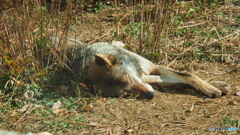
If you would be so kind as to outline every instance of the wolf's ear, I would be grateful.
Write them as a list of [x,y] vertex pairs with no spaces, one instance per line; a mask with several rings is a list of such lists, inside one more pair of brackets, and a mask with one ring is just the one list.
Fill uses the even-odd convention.
[[107,66],[111,66],[115,64],[116,62],[116,57],[115,57],[112,55],[106,54],[108,55],[99,54],[95,54],[95,61],[98,66],[104,65]]

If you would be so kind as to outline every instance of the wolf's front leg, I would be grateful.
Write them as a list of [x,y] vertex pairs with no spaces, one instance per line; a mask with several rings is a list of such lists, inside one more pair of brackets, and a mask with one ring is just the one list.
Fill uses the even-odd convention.
[[158,65],[156,65],[151,72],[150,75],[159,75],[162,81],[163,82],[159,82],[159,80],[157,83],[151,82],[154,86],[154,84],[158,87],[165,86],[169,86],[170,83],[172,85],[177,84],[186,84],[191,86],[205,94],[209,96],[210,97],[219,97],[222,95],[222,91],[205,81],[194,75],[190,74],[181,73],[169,68]]

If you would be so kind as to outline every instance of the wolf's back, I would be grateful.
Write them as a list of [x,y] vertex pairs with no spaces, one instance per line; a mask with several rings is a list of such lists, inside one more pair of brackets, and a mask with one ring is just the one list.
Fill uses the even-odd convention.
[[56,36],[51,36],[50,39],[52,43],[56,48],[60,46],[61,44],[66,50],[66,54],[67,64],[71,70],[75,72],[79,78],[84,80],[84,79],[89,77],[88,69],[94,64],[95,64],[95,54],[108,55],[110,55],[116,59],[114,64],[121,66],[123,68],[119,68],[119,71],[112,71],[115,72],[124,72],[123,70],[130,68],[140,76],[141,72],[142,71],[136,58],[131,56],[130,57],[131,53],[128,51],[122,48],[125,45],[120,41],[116,41],[111,43],[105,42],[99,42],[89,45],[85,45],[81,42],[70,38],[65,41],[63,41],[64,39],[60,40],[60,38]]
[[[112,56],[116,59],[115,61],[116,63],[114,64],[118,64],[124,67],[123,69],[126,68],[130,67],[140,74],[141,71],[139,64],[135,58],[130,56],[130,54],[123,49],[121,48],[106,42],[99,42],[97,43],[85,46],[80,46],[74,49],[70,48],[68,48],[68,58],[71,59],[72,66],[73,68],[79,70],[75,72],[86,75],[87,74],[85,74],[91,65],[95,63],[95,54],[107,55],[111,55]],[[117,71],[115,72],[119,72],[121,71]]]

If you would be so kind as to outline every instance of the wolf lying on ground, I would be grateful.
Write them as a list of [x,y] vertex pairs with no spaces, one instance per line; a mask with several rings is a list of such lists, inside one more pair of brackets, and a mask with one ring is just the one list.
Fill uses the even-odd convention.
[[[79,41],[69,38],[65,43],[67,50],[67,66],[76,73],[77,76],[82,79],[84,83],[90,84],[94,86],[95,91],[103,96],[112,97],[117,97],[129,95],[136,95],[136,97],[141,98],[152,99],[154,96],[154,90],[152,86],[154,86],[161,89],[163,87],[170,87],[180,85],[189,85],[207,95],[210,97],[220,97],[223,93],[227,93],[229,90],[229,86],[225,83],[219,82],[214,82],[215,86],[212,85],[196,76],[191,74],[181,73],[169,68],[163,66],[157,65],[135,53],[128,51],[120,46],[125,45],[119,41],[111,43],[103,42],[99,42],[89,45],[85,46]],[[61,43],[59,37],[53,36],[51,38],[52,43],[58,48]]]

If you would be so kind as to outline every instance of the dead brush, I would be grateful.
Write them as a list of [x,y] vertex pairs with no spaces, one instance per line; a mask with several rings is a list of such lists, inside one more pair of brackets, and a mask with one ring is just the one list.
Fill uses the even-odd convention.
[[[116,20],[108,31],[102,29],[107,27],[96,17],[96,21],[99,25],[100,30],[99,35],[94,34],[89,31],[91,40],[88,44],[101,40],[120,38],[125,40],[129,44],[128,48],[139,53],[148,58],[154,59],[158,62],[169,66],[174,64],[175,60],[208,60],[219,61],[223,62],[230,58],[230,62],[237,63],[236,56],[230,56],[235,53],[237,46],[232,44],[228,44],[228,40],[237,40],[240,31],[230,33],[222,30],[223,24],[218,23],[227,19],[221,13],[216,16],[215,12],[220,12],[218,8],[214,8],[210,12],[205,8],[208,6],[197,7],[197,3],[193,1],[180,3],[165,1],[159,1],[151,2],[143,0],[141,1],[130,1],[130,5],[122,15],[118,10],[126,8],[118,5],[116,1],[114,2],[115,6]],[[37,84],[42,85],[43,81],[48,79],[56,74],[56,70],[61,70],[65,65],[66,58],[65,53],[58,53],[60,50],[64,52],[66,48],[64,39],[72,34],[76,39],[78,35],[87,33],[87,30],[82,29],[89,27],[88,18],[89,14],[84,12],[78,13],[79,9],[82,9],[81,4],[70,2],[66,3],[65,11],[61,13],[63,7],[60,2],[50,4],[45,1],[31,0],[33,1],[17,1],[14,3],[9,3],[8,9],[1,13],[2,18],[1,23],[1,41],[2,46],[0,47],[1,67],[0,73],[2,77],[1,82],[1,88],[5,88],[9,86],[26,85],[31,89],[31,84]],[[53,34],[57,34],[63,42],[56,48],[51,45],[48,41],[48,37]],[[227,9],[223,8],[223,12],[230,13],[229,17],[235,17],[240,14],[231,12]],[[228,19],[227,25],[236,25],[234,19]],[[207,18],[215,19],[218,24],[212,28],[211,20]],[[209,15],[201,13],[204,8]],[[124,22],[129,24],[124,25],[120,22]],[[204,34],[208,37],[200,36]],[[36,92],[41,89],[37,88]]]
[[[223,62],[227,59],[236,63],[235,56],[229,55],[236,53],[237,45],[230,44],[224,45],[229,40],[237,40],[240,31],[231,32],[224,32],[221,28],[225,26],[218,24],[225,19],[223,16],[216,16],[215,12],[220,12],[218,8],[214,8],[210,11],[206,10],[205,15],[202,10],[208,6],[204,5],[198,7],[195,1],[179,3],[167,1],[159,1],[151,2],[143,0],[141,1],[130,1],[129,6],[123,15],[120,15],[119,8],[123,9],[126,7],[120,7],[115,0],[116,21],[109,30],[104,32],[100,29],[99,35],[93,34],[94,32],[83,29],[91,26],[88,19],[88,13],[81,12],[81,14],[76,11],[82,10],[81,4],[67,2],[64,13],[57,10],[62,8],[60,2],[50,4],[45,1],[31,0],[33,1],[16,1],[14,6],[5,6],[10,8],[1,13],[2,18],[1,23],[1,41],[2,46],[0,47],[1,67],[2,85],[1,87],[7,87],[10,82],[16,84],[30,84],[34,83],[41,84],[43,80],[50,76],[54,76],[56,70],[64,67],[66,57],[64,53],[59,53],[59,50],[66,50],[65,44],[65,40],[69,35],[73,35],[76,39],[78,35],[84,34],[88,32],[92,43],[96,41],[116,38],[125,39],[129,45],[130,50],[136,51],[147,58],[155,59],[157,63],[161,63],[167,65],[173,65],[176,60],[211,60],[215,61],[220,56],[220,61]],[[56,48],[49,44],[48,37],[53,34],[58,34],[63,42]],[[231,17],[235,17],[239,14],[223,8],[224,12],[229,13]],[[95,21],[99,22],[99,28],[105,28],[104,24],[96,17]],[[229,26],[236,25],[234,19],[227,19],[232,21],[227,22]],[[211,20],[207,18],[216,19],[217,25],[213,27],[214,23],[210,25]],[[127,25],[120,24],[122,21],[126,21]],[[57,68],[48,70],[56,65],[57,63]],[[84,13],[87,17],[81,16]],[[72,26],[77,23],[76,27]],[[71,31],[68,29],[75,29]],[[200,35],[207,35],[205,37]]]
[[[48,70],[53,66],[49,62],[50,61],[53,63],[57,63],[58,59],[62,59],[64,54],[57,54],[56,51],[48,41],[49,35],[52,35],[54,33],[61,33],[65,38],[68,34],[68,30],[72,22],[70,8],[68,13],[54,12],[49,10],[44,6],[42,1],[33,0],[31,1],[22,1],[21,3],[17,1],[13,7],[1,13],[2,18],[1,23],[1,37],[0,41],[1,45],[0,50],[0,64],[1,68],[0,72],[1,76],[0,82],[5,85],[1,85],[1,89],[18,87],[20,91],[21,90],[32,89],[35,93],[40,94],[41,90],[41,87],[36,87],[43,85],[44,80],[50,79],[55,73],[55,69]],[[61,22],[56,18],[62,16]],[[57,68],[61,67],[61,63],[57,65]],[[50,57],[50,54],[55,56],[57,57]],[[24,88],[20,88],[19,85],[24,86]],[[47,60],[48,64],[44,64]],[[61,46],[63,49],[64,47],[62,44]],[[13,92],[12,90],[7,92]]]

